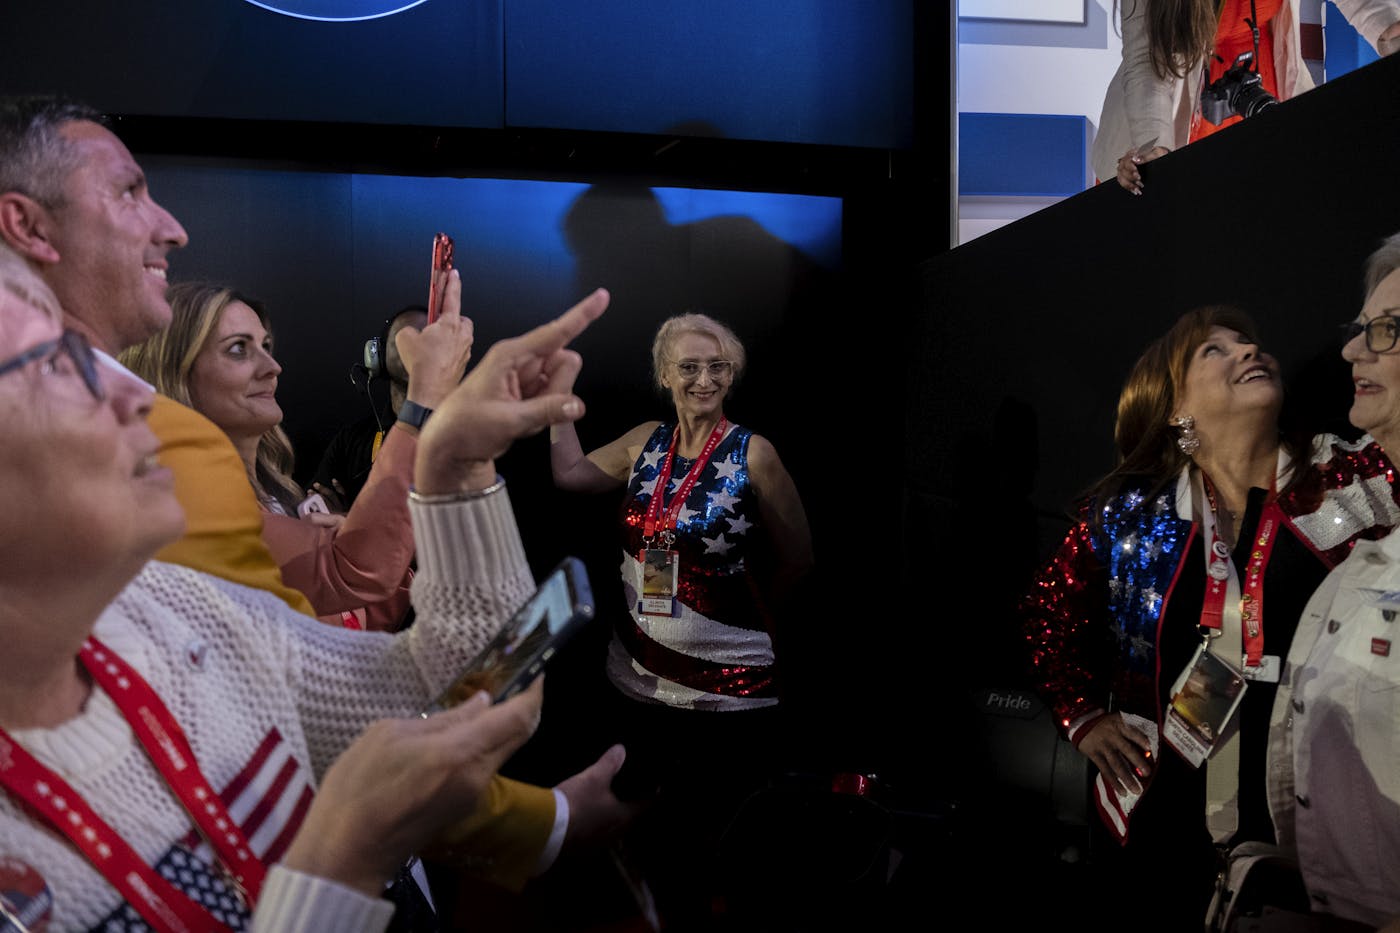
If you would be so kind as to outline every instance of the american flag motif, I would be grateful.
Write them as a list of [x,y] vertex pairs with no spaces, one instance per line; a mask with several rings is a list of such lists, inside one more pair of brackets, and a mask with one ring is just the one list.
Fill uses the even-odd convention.
[[[268,866],[281,858],[298,829],[314,796],[310,773],[294,758],[291,747],[275,728],[269,731],[245,766],[219,793],[231,817],[238,823],[258,857]],[[250,915],[218,866],[210,848],[192,828],[186,836],[171,847],[155,866],[159,873],[231,930],[240,932],[247,927]],[[93,928],[91,933],[146,933],[152,929],[131,906],[125,902]]]

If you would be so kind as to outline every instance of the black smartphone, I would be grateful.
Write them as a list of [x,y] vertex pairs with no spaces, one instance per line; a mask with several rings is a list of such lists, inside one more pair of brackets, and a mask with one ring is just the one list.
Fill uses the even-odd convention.
[[481,690],[487,690],[498,703],[526,688],[540,673],[562,644],[595,615],[595,608],[585,567],[579,559],[567,556],[544,580],[536,591],[512,617],[498,634],[426,711],[424,715],[457,705]]

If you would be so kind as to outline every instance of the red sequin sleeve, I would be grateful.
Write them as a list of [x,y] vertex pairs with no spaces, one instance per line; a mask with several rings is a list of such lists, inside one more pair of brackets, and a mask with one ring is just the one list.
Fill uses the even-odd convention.
[[1050,562],[1039,571],[1020,606],[1031,684],[1051,707],[1058,728],[1067,734],[1107,707],[1110,660],[1108,656],[1107,573],[1093,551],[1089,524],[1082,520],[1072,527]]

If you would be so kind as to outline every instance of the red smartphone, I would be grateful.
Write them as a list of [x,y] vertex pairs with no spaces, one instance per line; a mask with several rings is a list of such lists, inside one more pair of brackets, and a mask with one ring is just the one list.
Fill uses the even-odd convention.
[[433,323],[440,315],[443,298],[443,285],[439,285],[439,273],[448,271],[453,267],[454,243],[451,237],[445,233],[439,232],[434,236],[428,308],[428,324]]

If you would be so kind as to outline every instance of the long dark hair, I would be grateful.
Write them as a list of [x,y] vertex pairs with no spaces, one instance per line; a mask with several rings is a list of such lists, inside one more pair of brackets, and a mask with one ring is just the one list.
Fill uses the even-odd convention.
[[[1231,329],[1257,343],[1257,328],[1248,314],[1237,308],[1223,305],[1198,308],[1184,313],[1166,333],[1151,343],[1135,363],[1119,397],[1115,430],[1118,465],[1086,491],[1086,498],[1100,504],[1116,496],[1128,481],[1145,487],[1148,501],[1175,479],[1190,460],[1177,444],[1178,430],[1169,424],[1193,354],[1216,326]],[[1306,439],[1287,435],[1280,440],[1296,465],[1305,462],[1309,449]],[[1285,489],[1303,472],[1295,467]]]
[[1183,78],[1211,53],[1214,46],[1218,23],[1217,4],[1212,0],[1128,0],[1132,3],[1145,3],[1151,62],[1158,77],[1164,79],[1170,77]]

